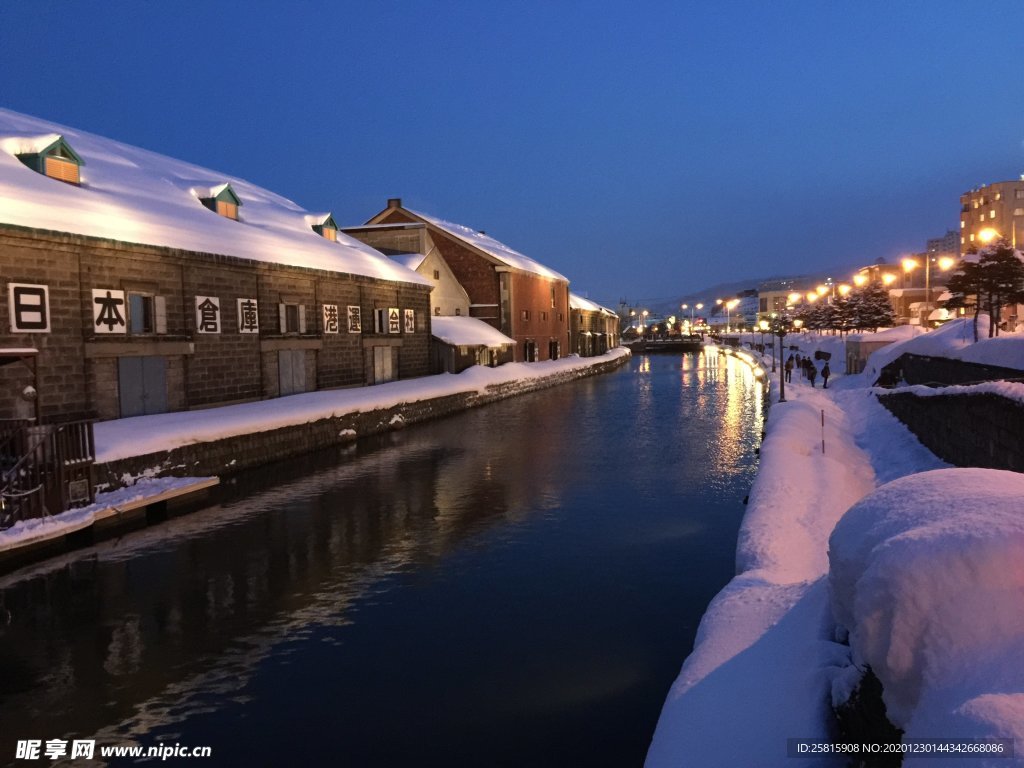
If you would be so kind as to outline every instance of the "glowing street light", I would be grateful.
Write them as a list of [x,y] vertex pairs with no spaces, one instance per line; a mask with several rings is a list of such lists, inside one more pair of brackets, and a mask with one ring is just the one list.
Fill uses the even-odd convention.
[[838,291],[840,296],[844,297],[848,295],[851,290],[851,286],[845,283],[838,286]]
[[862,287],[868,283],[868,277],[863,273],[859,273],[853,276],[853,280],[854,284],[858,287]]
[[882,282],[887,286],[891,285],[896,279],[896,275],[892,273],[884,273],[882,276]]
[[978,238],[982,243],[987,245],[1000,236],[1000,233],[996,230],[992,228],[983,228],[978,234]]

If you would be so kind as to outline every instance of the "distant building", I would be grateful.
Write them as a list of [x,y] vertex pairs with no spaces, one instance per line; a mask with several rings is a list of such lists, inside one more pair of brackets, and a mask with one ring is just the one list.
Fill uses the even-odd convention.
[[570,325],[571,351],[583,357],[599,355],[619,345],[620,338],[619,329],[620,322],[618,313],[570,292]]
[[960,234],[955,230],[948,230],[942,237],[927,239],[926,251],[932,259],[945,256],[959,257],[960,252]]
[[[438,252],[468,296],[470,316],[485,321],[516,342],[515,360],[528,362],[558,358],[570,347],[569,328],[569,282],[567,278],[482,232],[405,208],[400,198],[391,198],[386,208],[367,221],[371,225],[422,224]],[[378,240],[376,247],[391,247]]]
[[960,195],[960,252],[965,253],[973,248],[979,248],[996,237],[1004,237],[1016,247],[1024,236],[1024,179],[992,183]]

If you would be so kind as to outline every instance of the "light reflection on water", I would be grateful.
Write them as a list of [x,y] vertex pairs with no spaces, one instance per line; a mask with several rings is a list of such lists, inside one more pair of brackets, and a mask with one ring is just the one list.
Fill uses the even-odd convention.
[[102,743],[174,741],[218,746],[233,759],[218,764],[290,764],[295,741],[314,739],[326,750],[343,751],[353,765],[552,764],[623,765],[641,762],[664,695],[690,645],[703,607],[732,573],[736,529],[754,468],[762,399],[746,365],[690,355],[640,358],[616,373],[487,407],[350,447],[337,455],[268,470],[225,490],[219,504],[0,581],[0,597],[13,619],[0,633],[0,762],[13,755],[13,738],[96,738]]

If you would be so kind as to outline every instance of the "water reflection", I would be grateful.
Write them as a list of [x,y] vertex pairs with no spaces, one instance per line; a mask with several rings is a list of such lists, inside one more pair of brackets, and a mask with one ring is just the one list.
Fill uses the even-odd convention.
[[[221,744],[245,720],[251,754],[272,765],[290,761],[281,740],[304,732],[343,747],[353,761],[391,755],[396,764],[438,764],[481,759],[479,744],[519,744],[494,764],[518,765],[558,754],[562,740],[578,746],[593,729],[615,731],[616,749],[606,743],[587,764],[639,763],[664,696],[708,599],[731,574],[736,527],[752,472],[760,415],[759,392],[737,363],[691,355],[638,360],[619,373],[532,395],[352,446],[336,455],[284,465],[224,488],[219,504],[0,581],[0,602],[11,618],[0,630],[0,763],[13,756],[13,738],[95,738],[101,743],[172,741]],[[408,723],[429,710],[429,723]]]

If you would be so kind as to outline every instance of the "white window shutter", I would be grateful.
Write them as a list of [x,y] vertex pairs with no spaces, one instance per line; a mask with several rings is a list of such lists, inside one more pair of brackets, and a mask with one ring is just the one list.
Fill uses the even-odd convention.
[[279,321],[280,327],[279,329],[282,334],[288,332],[287,323],[287,318],[286,305],[282,303],[283,304],[279,304]]
[[300,304],[298,307],[298,330],[300,334],[304,334],[306,331],[306,310],[305,306]]
[[162,296],[154,296],[154,312],[155,332],[158,334],[167,334],[166,302],[166,298]]

